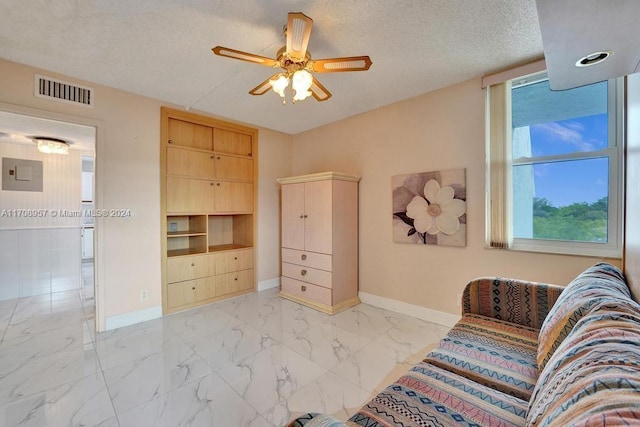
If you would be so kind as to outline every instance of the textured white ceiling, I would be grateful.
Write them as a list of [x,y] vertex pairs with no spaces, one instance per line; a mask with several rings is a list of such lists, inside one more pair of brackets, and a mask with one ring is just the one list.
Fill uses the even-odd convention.
[[[542,44],[534,0],[235,0],[1,0],[0,5],[0,57],[10,60],[173,103],[219,116],[293,134],[513,65],[542,57]],[[274,73],[267,67],[212,55],[211,48],[219,45],[271,57],[284,43],[282,32],[287,12],[303,12],[314,20],[309,49],[315,59],[369,54],[374,64],[367,72],[321,74],[315,75],[334,95],[323,104],[311,99],[293,105],[282,105],[279,97],[271,92],[259,97],[249,95],[248,91]]]

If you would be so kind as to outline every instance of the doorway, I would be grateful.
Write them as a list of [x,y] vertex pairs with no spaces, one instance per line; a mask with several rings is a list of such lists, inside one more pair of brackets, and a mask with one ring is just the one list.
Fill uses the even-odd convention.
[[[3,185],[0,194],[0,241],[5,249],[0,257],[3,274],[0,280],[0,301],[30,299],[39,303],[36,313],[48,309],[55,312],[57,303],[68,304],[76,293],[83,307],[95,313],[97,306],[95,287],[95,243],[93,239],[94,225],[92,219],[93,208],[85,206],[85,196],[89,195],[91,206],[95,203],[94,171],[97,134],[96,126],[78,123],[44,112],[3,110],[0,105],[0,156],[2,160]],[[66,154],[46,152],[39,149],[38,141],[54,141],[65,148]],[[84,169],[90,169],[91,183],[83,185]],[[9,188],[12,180],[22,185],[33,183],[32,187]],[[94,314],[92,330],[96,329]]]

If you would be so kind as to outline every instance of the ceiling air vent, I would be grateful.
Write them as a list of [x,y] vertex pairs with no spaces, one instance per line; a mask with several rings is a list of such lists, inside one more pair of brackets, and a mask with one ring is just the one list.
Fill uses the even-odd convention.
[[90,107],[93,107],[94,99],[93,92],[93,88],[86,87],[56,79],[40,75],[35,75],[35,96],[43,98],[52,99],[63,102]]

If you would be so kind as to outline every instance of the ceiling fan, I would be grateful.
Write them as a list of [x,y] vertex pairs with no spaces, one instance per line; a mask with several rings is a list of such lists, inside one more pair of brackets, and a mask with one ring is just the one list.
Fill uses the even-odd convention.
[[369,69],[372,63],[369,56],[358,56],[313,60],[307,48],[309,42],[313,20],[300,12],[295,13],[289,12],[287,23],[284,29],[287,44],[278,51],[275,59],[265,57],[221,46],[215,46],[212,50],[217,55],[250,62],[274,68],[281,68],[285,70],[275,74],[248,92],[253,95],[263,95],[271,89],[283,98],[285,104],[285,90],[291,82],[294,93],[293,103],[303,100],[312,95],[317,101],[325,101],[333,95],[311,74],[316,73],[356,71],[365,71]]

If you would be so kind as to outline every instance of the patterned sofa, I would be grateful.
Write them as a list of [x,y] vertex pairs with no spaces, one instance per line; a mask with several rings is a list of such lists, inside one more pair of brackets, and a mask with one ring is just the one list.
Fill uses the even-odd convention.
[[425,359],[367,403],[345,423],[321,414],[307,414],[292,421],[288,426],[507,426],[640,425],[640,306],[631,299],[629,288],[620,270],[606,263],[599,263],[583,272],[566,287],[508,279],[482,278],[470,282],[463,293],[463,317]]

